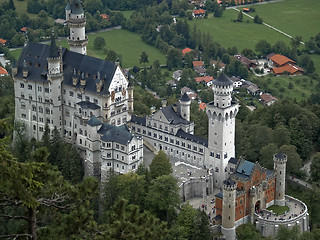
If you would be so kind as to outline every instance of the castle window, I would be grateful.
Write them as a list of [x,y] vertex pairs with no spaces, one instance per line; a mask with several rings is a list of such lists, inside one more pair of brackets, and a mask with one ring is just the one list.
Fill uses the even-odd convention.
[[39,109],[39,113],[43,113],[43,109],[40,105]]
[[141,130],[140,128],[139,128],[137,128],[137,132],[139,132],[140,134]]
[[216,158],[219,159],[220,159],[220,154],[216,154]]
[[21,109],[25,109],[26,107],[25,103],[23,102],[21,102]]
[[154,125],[155,129],[157,126],[157,124],[155,122]]
[[187,147],[189,149],[191,149],[191,144],[188,144]]
[[50,119],[48,117],[46,120],[46,123],[50,124]]
[[21,116],[22,118],[26,118],[26,114],[22,113]]
[[122,119],[118,118],[117,123],[119,126],[121,124],[121,120]]
[[224,155],[225,160],[228,156],[227,152],[225,155],[224,153]]
[[42,132],[44,131],[43,127],[39,127],[39,131]]
[[162,135],[159,135],[159,139],[162,140]]
[[143,134],[146,134],[146,130],[143,129]]
[[197,151],[197,147],[195,145],[193,148],[194,151]]
[[24,83],[20,83],[20,88],[24,88]]
[[159,128],[162,129],[162,125],[159,125]]
[[36,125],[33,125],[33,130],[36,130]]
[[49,88],[45,88],[45,93],[49,93]]
[[40,117],[39,120],[41,122],[43,122],[43,118]]
[[229,208],[231,208],[231,205],[229,203]]
[[155,132],[153,135],[154,138],[157,138],[157,134]]
[[50,114],[50,109],[48,108],[46,108],[46,114]]
[[185,147],[185,143],[183,141],[181,145],[183,146],[181,147]]
[[37,119],[35,115],[33,115],[33,121],[37,121],[35,120]]
[[199,152],[202,153],[203,153],[203,148],[199,148]]
[[152,135],[150,131],[148,131],[148,136],[151,136]]
[[32,100],[32,96],[33,95],[29,94],[29,100]]
[[21,98],[25,98],[25,97],[24,93],[21,93]]
[[170,139],[170,143],[174,143],[174,139]]
[[94,99],[94,103],[97,104],[98,104],[98,99]]
[[111,148],[111,143],[107,143],[107,148]]
[[72,98],[74,95],[73,91],[69,91],[69,94]]
[[177,139],[176,141],[176,145],[179,145],[179,141]]
[[124,146],[121,146],[121,150],[124,151],[125,150]]
[[109,162],[108,161],[107,166],[111,166],[111,162]]
[[281,176],[281,172],[280,170],[280,174]]
[[220,168],[216,167],[215,172],[218,173],[219,173],[219,169]]
[[119,149],[120,145],[119,147],[119,144],[116,144],[116,149]]
[[210,156],[213,157],[214,157],[214,152],[210,152]]
[[77,96],[78,99],[82,99],[82,97],[81,93],[78,93]]
[[168,141],[168,137],[165,137],[165,141]]
[[29,90],[32,90],[32,85],[29,84],[28,87]]

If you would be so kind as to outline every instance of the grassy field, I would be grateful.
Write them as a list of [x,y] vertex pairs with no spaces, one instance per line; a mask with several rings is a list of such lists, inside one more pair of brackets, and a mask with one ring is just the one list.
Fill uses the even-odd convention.
[[[22,1],[14,0],[13,1],[16,8],[16,11],[19,16],[22,16],[20,15],[24,13],[26,14],[31,18],[36,18],[37,16],[37,14],[31,14],[27,12],[27,2],[29,1],[25,0]],[[7,0],[0,0],[0,4],[1,4],[6,1],[9,1]]]
[[234,19],[237,19],[238,13],[235,9],[229,9],[223,12],[223,16],[219,18],[214,17],[210,14],[207,19],[201,19],[189,21],[192,30],[194,24],[196,24],[198,29],[204,32],[208,32],[212,35],[213,39],[219,43],[226,48],[236,46],[240,51],[245,48],[254,49],[259,40],[264,39],[273,44],[274,43],[279,40],[289,43],[289,39],[283,35],[260,24],[253,23],[253,22],[249,17],[245,16],[243,18],[243,22],[233,22]]
[[143,42],[139,35],[128,31],[120,29],[121,30],[116,30],[97,33],[88,35],[89,40],[88,47],[88,55],[89,55],[103,59],[105,58],[105,54],[100,50],[94,50],[93,47],[94,39],[98,36],[103,37],[106,41],[106,47],[113,50],[122,55],[122,65],[124,68],[136,66],[140,66],[139,59],[142,52],[144,51],[148,54],[149,64],[152,64],[155,60],[159,60],[161,64],[166,64],[166,56],[159,50],[154,47],[147,44]]
[[314,55],[310,55],[311,58],[314,62],[315,69],[316,73],[320,74],[320,55],[312,54]]
[[296,36],[298,35],[302,36],[304,41],[308,40],[310,37],[315,35],[320,32],[319,24],[320,20],[320,16],[319,12],[320,8],[320,0],[287,0],[285,1],[271,3],[260,5],[255,5],[256,12],[249,14],[253,16],[258,15],[267,23],[292,36]]
[[[250,80],[260,86],[261,89],[265,92],[271,93],[274,96],[280,99],[287,98],[291,99],[295,99],[298,101],[305,99],[311,95],[314,91],[317,81],[312,79],[307,76],[273,76],[269,75],[271,76],[259,77],[252,76]],[[291,83],[292,88],[289,90],[289,84]]]
[[[159,50],[154,47],[147,44],[143,42],[139,35],[128,31],[120,29],[121,30],[115,30],[103,32],[98,33],[88,34],[89,42],[87,51],[89,56],[96,57],[96,58],[105,59],[106,55],[104,54],[102,50],[94,50],[93,47],[94,39],[98,36],[103,37],[106,41],[106,47],[113,50],[122,55],[122,66],[125,68],[136,66],[140,66],[139,59],[143,50],[147,53],[150,66],[155,60],[159,60],[161,65],[166,63],[166,56]],[[12,54],[18,59],[22,49],[12,51]],[[66,40],[61,40],[61,46],[69,49],[69,47]]]

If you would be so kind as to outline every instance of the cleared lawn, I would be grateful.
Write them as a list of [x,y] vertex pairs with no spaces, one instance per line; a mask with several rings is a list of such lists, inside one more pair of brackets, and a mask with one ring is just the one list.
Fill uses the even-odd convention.
[[[15,0],[13,0],[16,10],[16,11],[20,17],[23,13],[24,13],[28,15],[31,18],[36,18],[37,16],[37,14],[31,14],[27,12],[27,2],[29,1],[25,0],[21,1]],[[1,4],[6,1],[9,1],[7,0],[0,0],[0,4]]]
[[155,60],[159,60],[161,64],[166,64],[166,56],[159,50],[154,47],[143,42],[139,35],[122,29],[119,30],[115,30],[97,33],[88,35],[89,40],[88,47],[88,55],[104,59],[106,55],[104,54],[102,50],[94,50],[93,47],[94,39],[98,36],[103,37],[106,41],[106,47],[113,50],[118,53],[122,55],[122,65],[124,68],[136,66],[140,66],[139,60],[142,52],[144,51],[148,54],[149,64],[152,64]]
[[311,58],[314,62],[315,69],[316,73],[320,74],[320,55],[312,54],[314,55],[310,55]]
[[[319,24],[320,20],[320,16],[319,12],[320,8],[320,0],[287,0],[285,1],[277,2],[259,5],[255,5],[256,12],[249,14],[253,16],[258,15],[267,23],[292,36],[296,36],[298,35],[302,36],[304,41],[308,40],[310,37],[315,35],[320,32]],[[240,6],[239,9],[243,9]]]
[[240,51],[245,48],[255,49],[255,45],[262,39],[266,40],[272,44],[279,40],[289,43],[289,39],[283,35],[261,24],[253,23],[253,20],[246,16],[243,17],[243,22],[233,22],[233,19],[237,19],[238,12],[233,9],[229,9],[223,12],[223,16],[219,18],[214,17],[210,14],[207,19],[201,19],[189,21],[192,30],[194,24],[197,24],[197,29],[203,32],[208,32],[212,35],[213,39],[219,43],[225,48],[236,46],[238,49]]
[[[271,93],[274,96],[280,99],[287,98],[294,100],[300,101],[307,98],[314,92],[317,81],[307,76],[273,76],[269,76],[259,77],[253,77],[249,80],[259,85],[261,89],[265,92]],[[291,85],[291,89],[289,88],[289,84]]]

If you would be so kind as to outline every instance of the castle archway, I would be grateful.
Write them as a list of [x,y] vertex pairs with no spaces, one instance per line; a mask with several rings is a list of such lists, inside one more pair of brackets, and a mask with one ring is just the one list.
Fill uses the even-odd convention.
[[261,208],[261,201],[260,200],[256,202],[255,207],[255,212],[259,212]]

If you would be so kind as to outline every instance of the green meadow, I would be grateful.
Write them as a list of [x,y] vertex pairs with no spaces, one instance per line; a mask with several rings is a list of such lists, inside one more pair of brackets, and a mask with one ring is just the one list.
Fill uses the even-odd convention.
[[268,4],[254,5],[256,12],[249,14],[253,16],[258,15],[268,24],[271,25],[284,32],[292,36],[296,36],[298,35],[302,36],[304,41],[308,40],[311,36],[315,36],[320,30],[319,24],[320,22],[320,0],[285,0],[287,1],[273,2],[275,3],[269,2]]

